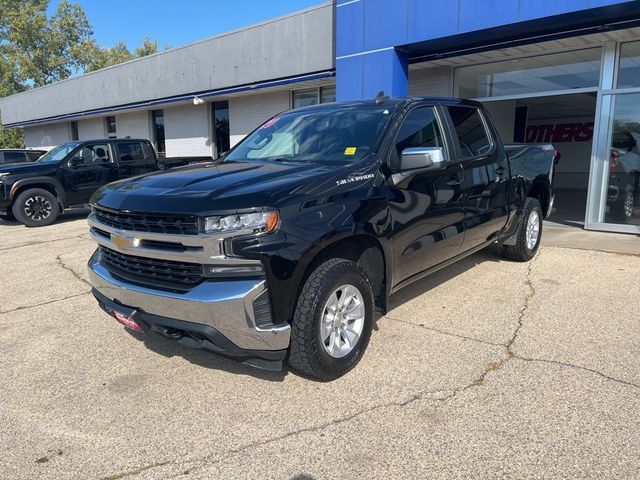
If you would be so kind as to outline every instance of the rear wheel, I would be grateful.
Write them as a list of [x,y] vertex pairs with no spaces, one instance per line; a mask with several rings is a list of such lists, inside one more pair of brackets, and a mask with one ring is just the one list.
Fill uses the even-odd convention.
[[55,221],[60,212],[60,208],[57,198],[47,190],[35,188],[24,191],[19,194],[14,203],[12,210],[14,215],[19,222],[29,227],[36,227],[50,225]]
[[635,197],[632,190],[627,190],[623,199],[622,208],[622,216],[625,221],[629,221],[633,217],[635,201]]
[[293,321],[289,365],[294,369],[310,377],[324,381],[336,379],[352,369],[361,359],[368,344],[372,329],[374,308],[372,288],[364,270],[353,262],[341,259],[332,259],[323,263],[314,270],[305,283],[298,299]]
[[541,241],[543,222],[543,216],[541,207],[539,201],[533,198],[527,198],[525,202],[523,214],[520,219],[517,231],[515,235],[515,245],[504,245],[504,252],[505,256],[513,260],[523,262],[531,260],[537,253]]

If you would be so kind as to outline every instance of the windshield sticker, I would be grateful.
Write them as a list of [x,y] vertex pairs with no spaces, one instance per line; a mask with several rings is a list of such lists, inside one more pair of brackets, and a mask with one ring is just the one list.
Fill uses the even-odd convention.
[[356,154],[357,148],[358,147],[347,147],[344,152],[344,155],[347,156],[352,156]]
[[338,186],[347,184],[366,180],[371,179],[375,177],[375,174],[365,174],[367,175],[363,175],[351,177],[345,179],[337,180],[336,183]]
[[269,128],[277,123],[279,119],[279,117],[275,117],[265,123],[262,127],[259,128],[264,129],[265,129]]

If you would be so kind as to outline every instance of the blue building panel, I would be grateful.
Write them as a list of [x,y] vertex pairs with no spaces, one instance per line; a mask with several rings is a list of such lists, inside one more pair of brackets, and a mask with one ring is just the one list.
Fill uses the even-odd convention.
[[486,28],[487,20],[491,20],[492,26],[500,26],[517,22],[519,17],[519,3],[512,0],[460,0],[460,8],[458,28],[458,32],[469,32]]
[[364,51],[364,8],[365,2],[361,1],[357,1],[344,5],[338,4],[337,8],[336,29],[336,54],[338,57],[357,53]]
[[[590,8],[591,0],[520,0],[520,11],[519,20],[522,21],[536,19],[549,16],[569,13]],[[608,2],[612,4],[617,2]]]
[[408,95],[408,54],[392,49],[390,50],[379,51],[363,56],[363,86],[361,98],[370,99],[375,98],[376,94],[382,91],[387,95],[394,97],[402,97]]
[[364,55],[337,59],[336,64],[336,71],[341,72],[336,77],[336,89],[340,94],[340,100],[356,100],[364,98],[363,89],[365,83],[363,75],[363,59]]
[[408,4],[407,0],[394,0],[392,3],[387,0],[367,0],[364,2],[364,47],[365,51],[373,50],[407,43],[407,32]]
[[458,27],[459,7],[459,1],[417,0],[409,0],[408,37],[408,43],[410,43],[447,36],[456,31]]

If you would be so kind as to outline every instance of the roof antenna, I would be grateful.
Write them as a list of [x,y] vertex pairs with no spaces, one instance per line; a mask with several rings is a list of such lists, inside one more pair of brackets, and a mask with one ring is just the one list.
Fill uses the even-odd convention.
[[391,97],[385,95],[384,92],[385,91],[380,91],[376,96],[375,100],[375,104],[378,105],[382,104],[383,103]]

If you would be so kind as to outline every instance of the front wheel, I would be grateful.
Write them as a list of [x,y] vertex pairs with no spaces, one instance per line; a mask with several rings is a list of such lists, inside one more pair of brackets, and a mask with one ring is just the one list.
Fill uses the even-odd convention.
[[543,220],[542,210],[539,201],[533,198],[527,198],[524,207],[515,236],[515,245],[504,245],[504,252],[505,256],[513,260],[523,262],[531,260],[536,254],[539,248],[542,234]]
[[12,210],[14,215],[18,221],[28,227],[38,227],[52,224],[56,219],[60,212],[60,207],[57,198],[47,190],[35,188],[24,191],[19,194],[14,203]]
[[373,292],[365,271],[355,263],[342,259],[331,259],[318,266],[310,275],[304,285],[298,299],[292,325],[292,333],[289,364],[292,368],[307,376],[323,381],[333,380],[343,375],[350,370],[360,361],[369,342],[373,324],[374,304]]

